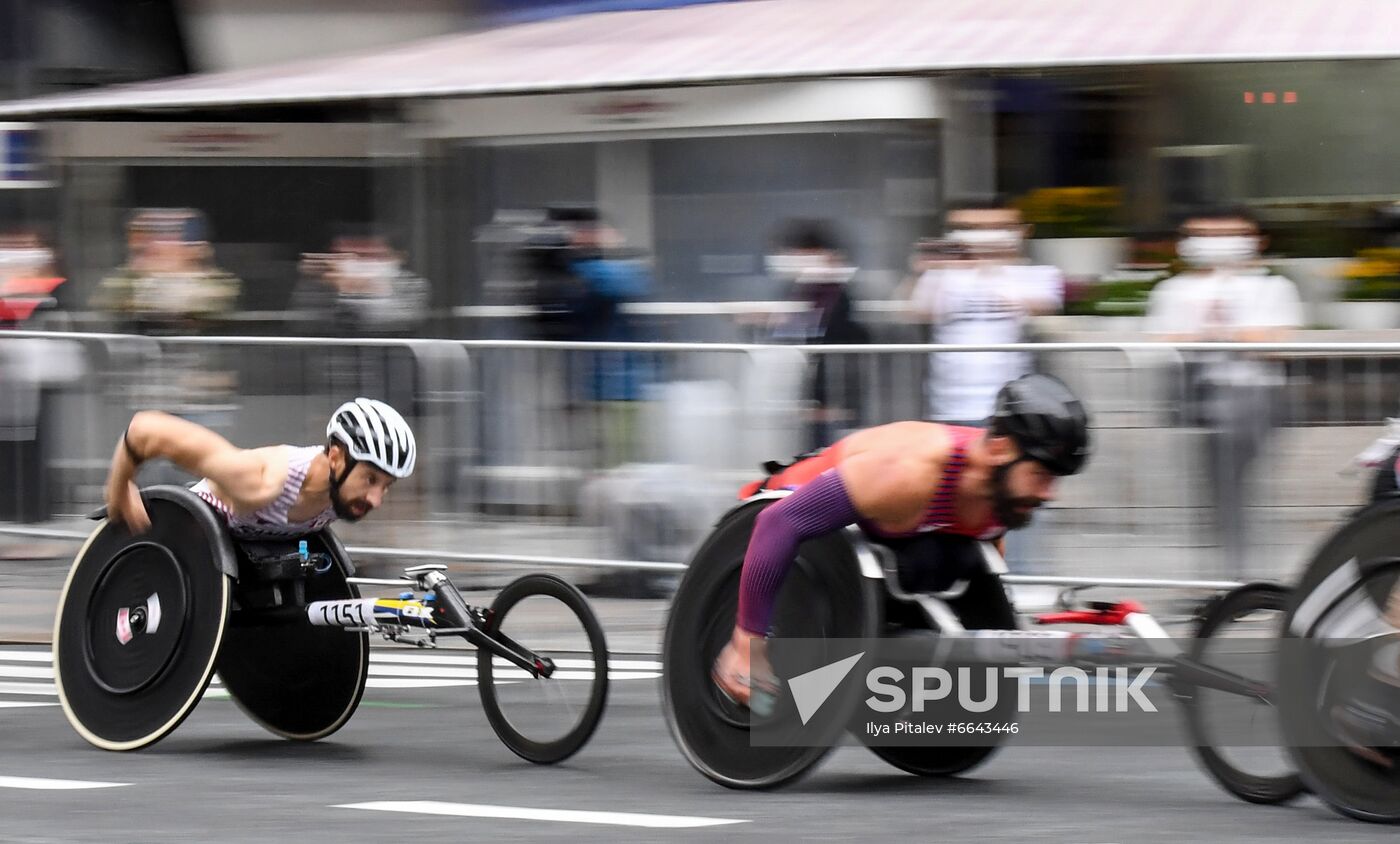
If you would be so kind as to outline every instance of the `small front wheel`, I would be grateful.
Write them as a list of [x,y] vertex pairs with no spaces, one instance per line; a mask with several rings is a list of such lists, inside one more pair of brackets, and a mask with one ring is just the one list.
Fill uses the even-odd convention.
[[1273,674],[1279,634],[1290,591],[1277,583],[1247,583],[1214,602],[1202,618],[1190,648],[1190,659],[1197,665],[1254,680],[1262,688],[1270,690],[1270,700],[1196,686],[1182,688],[1184,712],[1195,755],[1205,771],[1226,791],[1244,801],[1260,804],[1283,804],[1297,797],[1306,790],[1282,747],[1283,741],[1273,697]]
[[512,663],[479,647],[477,660],[479,689],[483,708],[495,732],[512,752],[536,764],[554,764],[572,756],[590,739],[602,717],[608,691],[608,652],[603,630],[585,596],[575,587],[554,575],[530,574],[511,582],[499,594],[488,612],[484,633],[553,664],[549,676],[536,677]]

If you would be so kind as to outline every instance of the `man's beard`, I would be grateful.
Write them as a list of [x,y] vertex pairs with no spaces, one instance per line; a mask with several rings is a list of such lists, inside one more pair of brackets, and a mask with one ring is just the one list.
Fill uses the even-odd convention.
[[[1008,530],[1023,528],[1031,522],[1035,508],[1041,504],[1040,499],[1032,497],[1013,498],[1010,494],[1008,479],[1014,462],[995,467],[993,474],[993,498],[994,512],[997,519]],[[1018,510],[1018,507],[1030,508],[1024,511]]]
[[329,493],[332,506],[337,518],[350,523],[356,522],[369,512],[357,514],[351,509],[351,503],[344,500],[340,494],[341,484],[335,479],[333,472],[330,479]]

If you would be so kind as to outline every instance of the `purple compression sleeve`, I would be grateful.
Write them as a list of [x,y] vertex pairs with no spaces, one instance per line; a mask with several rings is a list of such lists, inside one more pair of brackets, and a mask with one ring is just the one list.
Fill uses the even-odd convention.
[[743,564],[740,585],[738,623],[744,630],[762,635],[767,633],[777,593],[802,541],[833,532],[855,522],[858,517],[837,470],[829,469],[787,497],[759,513]]

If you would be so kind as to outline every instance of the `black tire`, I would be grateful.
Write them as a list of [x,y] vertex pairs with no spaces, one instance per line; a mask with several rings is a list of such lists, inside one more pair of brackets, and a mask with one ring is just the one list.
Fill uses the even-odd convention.
[[[731,635],[737,611],[739,575],[757,515],[776,498],[743,504],[726,516],[696,552],[679,587],[668,618],[663,647],[663,701],[668,727],[684,758],[704,776],[726,787],[744,789],[772,788],[795,780],[814,768],[831,749],[829,745],[793,747],[755,746],[750,739],[749,710],[734,706],[715,687],[710,674],[714,660]],[[859,639],[872,642],[880,628],[883,590],[877,581],[864,577],[849,542],[839,533],[804,542],[778,596],[773,623],[774,639]],[[824,713],[850,712],[861,689],[848,682],[823,705]],[[790,697],[778,702],[791,708]]]
[[1313,556],[1289,605],[1282,645],[1287,658],[1279,663],[1279,705],[1285,740],[1304,783],[1334,810],[1347,817],[1378,823],[1400,823],[1400,775],[1383,770],[1340,744],[1329,728],[1325,711],[1326,689],[1339,662],[1336,649],[1324,647],[1318,639],[1330,612],[1355,600],[1370,601],[1379,610],[1400,578],[1400,501],[1389,500],[1366,509],[1332,535]]
[[53,636],[53,663],[58,697],[68,721],[87,742],[105,750],[126,751],[147,747],[168,735],[190,714],[205,692],[212,676],[228,619],[230,582],[223,568],[233,564],[228,540],[202,501],[181,488],[158,488],[142,491],[152,528],[141,536],[132,536],[124,527],[104,521],[99,524],[78,553],[60,595]]
[[[955,776],[969,772],[982,765],[1001,749],[1001,744],[953,746],[900,746],[866,744],[876,756],[898,769],[918,776],[936,778]],[[950,605],[966,629],[1017,629],[1015,612],[998,579],[988,573],[970,585],[963,598]],[[904,629],[936,632],[922,612],[910,612],[910,607],[900,615],[906,622]],[[864,739],[864,732],[857,730],[854,734]],[[1015,720],[1009,717],[1000,720]]]
[[[367,681],[370,647],[368,632],[310,625],[304,615],[292,623],[267,625],[241,623],[240,615],[248,610],[236,610],[227,631],[217,665],[218,673],[233,700],[252,720],[275,735],[294,741],[315,741],[331,735],[347,723],[359,705]],[[359,598],[359,589],[347,581],[348,563],[334,538],[327,533],[308,537],[311,553],[331,552],[332,566],[327,572],[307,576],[304,585],[306,602]]]
[[[1188,731],[1193,741],[1192,749],[1196,759],[1209,776],[1227,792],[1244,801],[1259,804],[1282,804],[1294,799],[1307,790],[1296,772],[1261,774],[1252,773],[1236,764],[1217,745],[1215,738],[1219,733],[1211,728],[1212,706],[1208,703],[1228,693],[1180,685],[1179,689]],[[1208,648],[1229,625],[1248,615],[1264,611],[1280,613],[1280,622],[1267,631],[1271,640],[1278,636],[1282,615],[1287,606],[1291,590],[1279,584],[1262,582],[1246,584],[1226,594],[1210,604],[1202,616],[1189,650],[1190,659],[1199,664],[1224,668],[1216,663],[1231,653],[1209,654]],[[1243,705],[1269,707],[1263,701],[1234,697]],[[1240,662],[1250,662],[1250,654],[1239,653]],[[1268,659],[1268,670],[1274,670],[1273,659]]]
[[[558,662],[562,659],[582,660],[581,672],[567,664],[559,670],[566,675],[582,673],[583,677],[562,676],[557,678],[525,681],[542,684],[557,684],[544,692],[563,696],[569,691],[558,685],[585,680],[589,683],[582,708],[572,726],[559,735],[544,740],[528,735],[518,726],[531,712],[513,702],[502,704],[502,693],[507,687],[498,687],[500,665],[484,650],[478,649],[477,660],[479,693],[487,718],[503,743],[518,756],[536,764],[553,764],[563,761],[579,751],[594,733],[604,713],[608,689],[608,650],[603,630],[586,598],[576,587],[553,575],[531,574],[517,579],[506,586],[495,599],[488,614],[484,632],[494,635],[503,631],[521,646]],[[569,643],[562,651],[554,650],[548,639],[552,631],[541,628],[534,615],[509,625],[510,611],[528,598],[549,598],[561,603],[581,626],[587,641],[582,647]],[[507,671],[521,671],[511,665]],[[528,704],[538,710],[540,704]]]

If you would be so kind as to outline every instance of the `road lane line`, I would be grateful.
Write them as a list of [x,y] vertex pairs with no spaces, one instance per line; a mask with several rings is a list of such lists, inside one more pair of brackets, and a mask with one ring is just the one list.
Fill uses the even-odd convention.
[[[378,652],[372,650],[370,660],[372,665],[388,664],[454,665],[476,667],[477,659],[476,655],[466,656],[442,655],[417,652],[400,653],[396,651]],[[609,660],[609,670],[659,671],[662,667],[661,662],[650,660]],[[563,668],[590,668],[595,664],[591,659],[567,658],[554,659],[556,666]]]
[[380,678],[371,676],[366,682],[367,688],[391,689],[438,688],[476,686],[478,682],[474,679],[462,680],[427,679],[411,678]]
[[336,805],[331,807],[405,813],[463,817],[492,818],[653,828],[677,829],[729,825],[750,822],[746,820],[735,819],[593,811],[547,809],[478,804],[466,804],[432,801],[377,801],[364,803]]
[[54,672],[52,668],[23,666],[0,665],[0,677],[17,678],[27,678],[54,679]]
[[22,651],[0,650],[0,660],[24,662],[35,662],[52,663],[52,654],[48,651]]
[[77,790],[120,787],[131,785],[129,783],[102,782],[4,776],[0,776],[0,788],[8,788],[38,790]]
[[57,696],[56,686],[51,683],[10,683],[0,682],[0,694],[42,695]]

